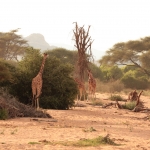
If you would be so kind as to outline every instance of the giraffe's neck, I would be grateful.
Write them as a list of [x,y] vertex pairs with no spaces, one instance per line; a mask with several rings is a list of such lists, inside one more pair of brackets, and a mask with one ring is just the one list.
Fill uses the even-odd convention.
[[42,76],[44,68],[46,58],[43,58],[42,64],[40,70],[38,74]]

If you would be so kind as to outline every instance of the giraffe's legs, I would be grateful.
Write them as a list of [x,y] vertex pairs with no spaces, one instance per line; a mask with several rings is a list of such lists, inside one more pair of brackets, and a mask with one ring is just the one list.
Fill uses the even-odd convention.
[[37,107],[36,107],[38,111],[39,107],[39,98],[37,98]]
[[35,95],[33,95],[32,102],[32,107],[35,107]]
[[36,87],[33,86],[34,84],[33,80],[32,83],[32,91],[33,95],[32,100],[32,107],[35,107],[35,103],[36,99],[37,91]]
[[87,102],[90,98],[92,100],[96,99],[95,90],[95,88],[90,86],[89,87],[88,93]]
[[38,111],[39,107],[39,98],[42,92],[41,93],[42,85],[40,85],[38,89],[37,87],[37,92],[35,104],[35,107]]
[[37,108],[37,97],[35,100],[35,108]]
[[35,109],[39,109],[39,97],[36,96],[38,95],[34,95],[32,101],[32,107],[37,108]]
[[87,101],[88,101],[91,95],[91,89],[90,84],[88,90],[88,94]]

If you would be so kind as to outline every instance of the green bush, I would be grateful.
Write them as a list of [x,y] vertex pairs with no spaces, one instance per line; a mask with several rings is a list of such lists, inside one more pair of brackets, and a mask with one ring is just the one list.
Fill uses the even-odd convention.
[[128,102],[121,106],[125,109],[133,110],[134,109],[136,105],[136,101],[130,101],[132,102]]
[[0,109],[0,120],[4,120],[8,118],[8,114],[7,110],[4,109]]
[[113,101],[117,101],[115,100],[119,101],[123,101],[124,99],[119,95],[111,95],[110,99]]
[[105,82],[111,81],[115,81],[120,79],[123,75],[122,70],[117,66],[104,66],[106,65],[100,67],[100,68],[102,72],[103,76]]
[[110,136],[104,136],[106,137],[99,136],[99,137],[91,139],[81,139],[80,141],[72,143],[74,144],[72,145],[79,147],[83,147],[94,146],[95,147],[101,145],[116,145],[117,147],[117,145],[113,140],[108,137]]
[[125,86],[126,88],[137,89],[144,89],[148,88],[149,83],[147,79],[145,78],[147,77],[141,76],[143,77],[139,77],[137,78],[133,76],[135,76],[135,72],[131,71],[127,72],[121,79],[121,81]]
[[[64,63],[66,64],[62,64],[58,58],[49,56],[46,60],[43,75],[43,80],[42,93],[40,97],[39,96],[40,107],[47,108],[64,109],[68,109],[68,108],[73,106],[75,97],[76,97],[77,93],[77,86],[74,80],[70,76],[73,70],[73,66],[70,64]],[[15,96],[23,103],[27,104],[31,104],[32,97],[32,93],[31,84],[32,80],[38,73],[40,69],[42,60],[42,55],[41,55],[39,50],[32,49],[28,49],[24,58],[19,63],[18,70],[16,76],[15,84],[12,84],[10,91]]]
[[13,83],[15,70],[15,62],[11,61],[7,61],[0,59],[0,86],[3,87],[9,86],[9,85]]

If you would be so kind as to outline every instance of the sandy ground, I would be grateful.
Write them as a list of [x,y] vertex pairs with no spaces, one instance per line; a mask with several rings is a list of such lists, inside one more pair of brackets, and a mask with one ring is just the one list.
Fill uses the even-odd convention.
[[[128,110],[118,109],[113,107],[111,108],[103,108],[96,106],[89,105],[84,102],[79,102],[87,106],[85,107],[76,107],[70,110],[46,110],[53,118],[47,119],[23,118],[19,118],[8,120],[0,120],[0,150],[80,150],[78,149],[85,150],[150,150],[150,119],[146,118],[149,116],[149,112],[133,112]],[[84,139],[93,138],[100,136],[105,136],[109,133],[109,137],[116,143],[122,145],[118,146],[106,145],[107,146],[102,145],[97,147],[85,147],[65,146],[60,144],[52,145],[46,143],[47,141],[52,142],[58,142],[65,141],[63,142],[72,141],[77,141],[84,138]],[[149,97],[141,96],[141,100],[144,101],[146,106],[150,107],[150,102]],[[108,95],[106,94],[96,94],[101,99],[107,99]],[[97,130],[90,132],[91,128]],[[103,100],[107,102],[107,100]]]

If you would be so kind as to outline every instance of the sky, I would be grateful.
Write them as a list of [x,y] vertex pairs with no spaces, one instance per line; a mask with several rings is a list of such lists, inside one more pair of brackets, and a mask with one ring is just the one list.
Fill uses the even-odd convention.
[[84,26],[85,30],[87,30],[89,25],[91,26],[89,34],[94,41],[92,45],[92,49],[93,55],[96,60],[100,59],[105,53],[108,50],[115,44],[119,42],[126,42],[130,40],[137,40],[146,36],[150,36],[150,9],[149,0],[0,0],[0,32],[8,32],[14,29],[20,28],[18,33],[24,37],[28,36],[33,33],[39,33],[43,35],[45,39],[50,45],[59,44],[69,45],[75,51],[73,36],[73,29],[75,28],[75,24],[72,22],[77,22],[79,26]]

